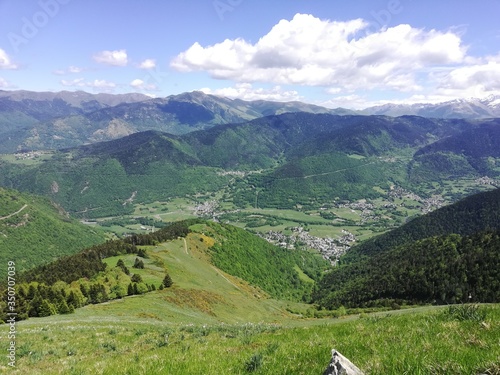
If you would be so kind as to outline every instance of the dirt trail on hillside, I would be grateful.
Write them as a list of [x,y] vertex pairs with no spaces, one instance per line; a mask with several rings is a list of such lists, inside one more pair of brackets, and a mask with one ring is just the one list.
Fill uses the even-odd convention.
[[214,266],[211,266],[217,273],[229,283],[237,289],[241,291],[241,289],[234,283],[222,274],[222,272]]
[[24,209],[28,207],[28,205],[26,204],[17,211],[13,213],[3,217],[0,217],[0,220],[4,220],[16,215],[23,211]]

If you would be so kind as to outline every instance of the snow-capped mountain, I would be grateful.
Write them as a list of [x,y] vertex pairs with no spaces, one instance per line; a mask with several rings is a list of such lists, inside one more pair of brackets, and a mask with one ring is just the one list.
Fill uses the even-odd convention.
[[385,115],[390,116],[413,115],[436,118],[465,118],[469,119],[476,118],[483,118],[500,117],[500,95],[492,95],[483,99],[470,98],[472,99],[458,99],[441,103],[435,104],[424,103],[407,105],[403,104],[387,104],[368,108],[360,112],[367,115]]

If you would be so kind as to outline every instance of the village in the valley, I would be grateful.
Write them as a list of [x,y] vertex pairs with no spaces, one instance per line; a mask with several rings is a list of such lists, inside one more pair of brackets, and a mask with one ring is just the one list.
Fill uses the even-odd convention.
[[[338,212],[345,211],[350,213],[356,217],[354,225],[359,226],[380,221],[383,218],[387,219],[403,209],[411,209],[414,216],[428,213],[447,204],[446,199],[440,195],[434,195],[424,198],[415,193],[398,186],[392,186],[388,192],[386,198],[376,202],[365,199],[361,199],[353,202],[345,201],[334,202],[321,206],[316,215],[321,216],[326,212],[335,217],[331,222],[341,226],[345,220],[334,214]],[[310,233],[310,227],[299,224],[295,226],[288,226],[284,232],[281,227],[275,229],[265,230],[261,228],[255,228],[258,235],[265,239],[269,242],[288,250],[307,249],[317,250],[324,258],[335,264],[341,256],[349,250],[357,241],[356,235],[346,228],[341,229],[340,234],[333,236],[315,236]],[[216,198],[196,204],[193,210],[193,214],[199,217],[209,218],[219,222],[221,217],[228,214],[239,214],[244,215],[244,210],[237,209],[227,210],[221,208],[221,203]],[[495,186],[500,185],[498,181],[487,177],[481,177],[472,182],[476,185],[486,185]],[[246,218],[260,216],[253,214],[248,214]],[[403,219],[409,220],[409,216]]]

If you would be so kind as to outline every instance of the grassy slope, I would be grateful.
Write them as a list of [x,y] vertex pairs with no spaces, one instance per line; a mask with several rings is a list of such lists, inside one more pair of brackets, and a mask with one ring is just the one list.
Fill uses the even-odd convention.
[[[16,261],[17,272],[52,260],[63,255],[71,254],[91,245],[104,241],[104,235],[87,226],[81,224],[69,219],[63,211],[52,204],[47,199],[0,188],[0,263],[5,265],[9,261]],[[1,267],[0,276],[6,275],[6,267]]]
[[[77,315],[64,320],[59,316],[25,321],[18,325],[17,368],[11,374],[113,374],[120,373],[143,374],[277,374],[321,374],[328,363],[331,349],[335,348],[348,357],[367,374],[433,374],[475,374],[482,373],[497,374],[499,370],[500,348],[497,343],[500,332],[500,305],[491,306],[485,321],[457,321],[444,314],[442,309],[431,309],[356,317],[339,320],[305,321],[298,325],[282,318],[279,325],[262,323],[224,324],[207,321],[203,324],[178,324],[145,317],[132,321],[120,316],[108,320],[97,317],[83,320]],[[2,362],[0,369],[7,369]]]
[[[30,319],[17,324],[17,368],[9,373],[52,374],[111,374],[122,373],[145,374],[282,374],[303,374],[322,373],[328,363],[331,348],[336,348],[369,374],[468,374],[495,368],[500,354],[498,339],[500,332],[500,306],[496,305],[486,318],[479,321],[459,322],[441,314],[439,309],[430,308],[379,315],[322,320],[304,319],[286,311],[302,309],[305,305],[269,299],[265,293],[240,279],[227,274],[209,264],[207,249],[212,243],[211,238],[198,233],[191,233],[186,237],[156,246],[145,247],[149,255],[144,270],[133,270],[134,254],[105,259],[112,267],[121,257],[131,271],[141,273],[145,282],[160,283],[166,267],[175,283],[171,288],[79,309],[73,314]],[[6,339],[7,330],[0,330],[0,339]],[[204,229],[199,223],[194,229],[200,232]],[[1,362],[0,370],[6,370],[6,362]]]

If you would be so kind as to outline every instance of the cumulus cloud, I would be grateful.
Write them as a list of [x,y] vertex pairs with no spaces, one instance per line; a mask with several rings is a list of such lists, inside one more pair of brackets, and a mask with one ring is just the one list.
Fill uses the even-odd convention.
[[18,69],[18,66],[12,62],[10,57],[8,55],[4,50],[0,48],[0,69]]
[[233,87],[230,87],[213,90],[206,88],[199,90],[206,93],[234,99],[237,98],[250,101],[253,100],[265,100],[282,102],[297,101],[302,99],[296,90],[283,90],[279,85],[268,89],[266,88],[254,88],[252,84],[246,83],[238,84]]
[[128,63],[128,58],[126,50],[121,50],[109,51],[105,50],[97,53],[93,57],[94,61],[107,65],[114,66],[126,66]]
[[60,83],[64,86],[70,87],[89,88],[93,89],[97,91],[112,92],[116,87],[115,83],[103,80],[96,79],[92,81],[87,81],[83,78],[78,78],[71,80],[61,80]]
[[141,69],[145,69],[147,70],[156,68],[156,61],[153,59],[147,59],[143,61],[137,66]]
[[130,84],[130,86],[134,88],[135,90],[146,91],[157,91],[158,89],[159,88],[155,85],[146,83],[144,80],[138,79],[134,79]]
[[462,66],[452,69],[448,73],[438,75],[438,88],[437,92],[442,95],[453,97],[484,97],[492,94],[496,94],[500,93],[500,55],[496,56],[488,57],[482,61],[471,65]]
[[204,47],[196,43],[172,60],[171,67],[181,72],[206,71],[214,78],[232,80],[238,82],[270,82],[280,85],[297,85],[335,87],[345,91],[354,91],[361,88],[366,89],[387,88],[400,91],[409,91],[422,89],[415,77],[420,70],[431,67],[461,63],[466,55],[466,48],[462,45],[460,36],[450,31],[425,30],[414,28],[409,25],[400,25],[390,28],[385,28],[373,33],[367,33],[368,23],[361,19],[342,22],[323,20],[307,14],[298,14],[291,20],[282,20],[254,44],[242,39],[227,40],[213,45]]

